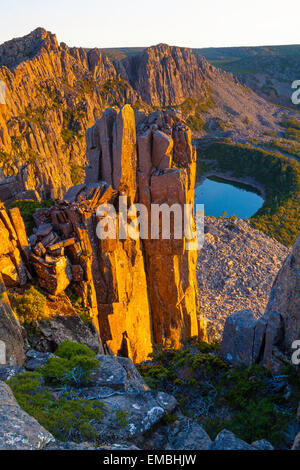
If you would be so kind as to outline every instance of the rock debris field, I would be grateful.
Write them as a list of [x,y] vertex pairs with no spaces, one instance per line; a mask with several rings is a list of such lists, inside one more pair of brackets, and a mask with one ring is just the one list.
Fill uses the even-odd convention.
[[244,309],[251,309],[255,318],[259,318],[265,311],[273,283],[277,274],[290,250],[275,240],[270,238],[261,232],[252,228],[248,222],[240,219],[235,220],[210,217],[205,217],[205,223],[204,227],[205,237],[204,246],[199,252],[197,262],[197,279],[200,310],[208,324],[208,334],[209,340],[220,340],[221,338],[226,318],[234,312]]

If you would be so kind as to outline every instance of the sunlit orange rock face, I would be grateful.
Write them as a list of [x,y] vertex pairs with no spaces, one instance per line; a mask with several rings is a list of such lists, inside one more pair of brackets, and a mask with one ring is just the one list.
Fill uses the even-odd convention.
[[[85,130],[92,125],[107,106],[115,101],[119,103],[134,102],[135,93],[128,84],[122,91],[112,90],[108,93],[104,88],[105,83],[110,80],[114,84],[118,83],[119,77],[112,63],[96,49],[88,51],[76,48],[69,48],[64,43],[59,44],[54,34],[39,28],[26,36],[0,45],[0,80],[4,82],[6,87],[6,104],[0,104],[0,138],[1,166],[0,175],[17,177],[0,186],[0,200],[7,202],[21,198],[24,191],[35,191],[42,199],[61,198],[68,188],[74,184],[74,172],[81,173],[81,167],[85,165]],[[22,198],[32,198],[32,194],[26,195]]]
[[[170,239],[162,239],[162,228],[160,223],[154,224],[158,232],[158,239],[124,238],[116,229],[116,238],[99,238],[99,224],[108,221],[106,212],[100,212],[98,208],[110,204],[116,215],[116,228],[121,227],[122,217],[120,197],[126,198],[126,209],[134,203],[143,203],[149,210],[148,229],[153,221],[151,210],[152,204],[171,206],[176,203],[181,208],[188,203],[193,207],[196,164],[195,151],[191,144],[190,130],[174,111],[156,112],[150,116],[140,113],[135,114],[129,104],[120,109],[114,108],[107,109],[102,117],[87,133],[87,166],[85,183],[70,188],[60,203],[50,209],[38,211],[34,216],[39,227],[31,256],[41,287],[56,295],[70,285],[82,297],[102,340],[114,353],[127,356],[138,362],[145,360],[152,351],[154,343],[179,345],[188,337],[198,335],[196,281],[196,250],[187,250],[188,243],[192,243],[192,236],[176,239],[174,235],[174,221],[171,216]],[[133,223],[135,216],[129,213],[127,223]],[[180,215],[179,224],[183,230],[183,215]]]
[[24,359],[23,342],[21,327],[14,314],[6,291],[6,287],[14,287],[24,285],[27,281],[29,274],[26,267],[28,260],[28,243],[24,223],[17,208],[6,211],[2,203],[0,206],[0,235],[1,239],[0,248],[0,342],[5,344],[5,357],[0,359],[10,365],[21,365]]
[[[87,183],[90,179],[95,182],[95,174],[101,179],[106,177],[115,190],[128,196],[130,203],[134,201],[144,204],[150,211],[152,203],[174,205],[194,204],[194,190],[196,166],[196,158],[195,151],[191,144],[191,134],[189,129],[174,111],[153,113],[150,117],[138,112],[135,118],[132,108],[127,104],[120,110],[107,110],[103,117],[88,132],[88,151],[87,156],[90,164],[87,170]],[[184,237],[179,240],[175,239],[171,228],[171,240],[161,240],[161,227],[159,227],[159,240],[142,240],[142,248],[139,241],[135,243],[134,252],[136,257],[134,270],[127,268],[128,278],[132,280],[137,276],[140,287],[137,297],[131,304],[135,312],[128,315],[131,325],[140,325],[144,332],[143,337],[151,340],[151,334],[155,343],[173,343],[175,347],[179,347],[181,340],[198,334],[196,311],[197,303],[195,269],[197,252],[185,249],[187,241]],[[110,325],[109,331],[117,329],[124,314],[112,300],[100,313],[100,325],[106,317],[106,326]],[[125,259],[132,256],[133,240],[127,240],[124,244],[124,248],[127,252]],[[146,313],[149,302],[152,330],[148,321],[142,321],[141,306]],[[133,352],[132,343],[136,341],[126,328],[127,340]],[[122,267],[116,266],[116,279],[122,278]],[[124,297],[128,296],[128,285],[122,280]],[[133,326],[132,331],[136,337],[137,330]],[[136,272],[137,265],[144,272]],[[109,152],[106,139],[111,143]],[[111,169],[107,177],[107,168]],[[151,219],[149,216],[149,232]]]

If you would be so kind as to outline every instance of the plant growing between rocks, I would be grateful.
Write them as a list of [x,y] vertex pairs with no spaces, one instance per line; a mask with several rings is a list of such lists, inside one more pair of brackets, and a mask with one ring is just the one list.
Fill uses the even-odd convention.
[[[85,441],[95,442],[98,434],[97,428],[104,415],[104,403],[99,400],[89,400],[78,397],[78,387],[88,384],[92,371],[100,367],[100,363],[94,358],[95,353],[85,346],[67,340],[62,343],[56,351],[57,357],[50,358],[45,366],[40,367],[34,372],[26,372],[11,379],[8,382],[20,406],[28,413],[34,417],[59,440],[80,442]],[[120,419],[123,423],[126,416],[120,413]]]
[[[158,347],[152,355],[153,363],[148,362],[137,365],[138,369],[150,387],[159,390],[163,390],[175,396],[178,402],[178,410],[176,414],[182,414],[202,425],[211,438],[215,439],[218,433],[224,429],[231,431],[239,438],[249,443],[262,439],[267,439],[277,448],[290,448],[293,438],[288,434],[295,424],[295,417],[299,399],[300,381],[294,369],[286,371],[280,376],[274,376],[266,369],[258,365],[253,365],[249,367],[234,367],[219,358],[218,345],[211,345],[192,337],[180,350]],[[172,416],[164,418],[164,424],[169,425],[176,419]],[[289,397],[285,398],[285,390],[289,390]]]

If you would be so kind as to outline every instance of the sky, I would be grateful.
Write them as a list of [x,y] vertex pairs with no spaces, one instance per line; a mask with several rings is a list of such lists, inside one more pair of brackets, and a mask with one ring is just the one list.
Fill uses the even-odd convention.
[[300,30],[299,26],[300,10],[300,0],[250,0],[96,0],[0,0],[0,43],[16,37],[21,37],[40,26],[56,34],[59,42],[64,42],[70,46],[95,47],[144,47],[160,43],[189,47],[214,47],[295,44],[300,44]]

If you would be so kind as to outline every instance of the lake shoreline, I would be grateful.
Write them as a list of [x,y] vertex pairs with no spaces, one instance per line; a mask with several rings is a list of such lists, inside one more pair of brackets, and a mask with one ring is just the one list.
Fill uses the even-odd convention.
[[211,176],[215,176],[223,179],[226,180],[239,183],[245,184],[256,189],[260,194],[264,201],[265,203],[266,199],[266,194],[265,187],[252,178],[250,177],[237,177],[233,176],[230,172],[224,172],[213,170],[209,170],[204,173],[203,174],[199,180],[198,178],[195,185],[195,189],[199,186],[201,186],[205,180]]

